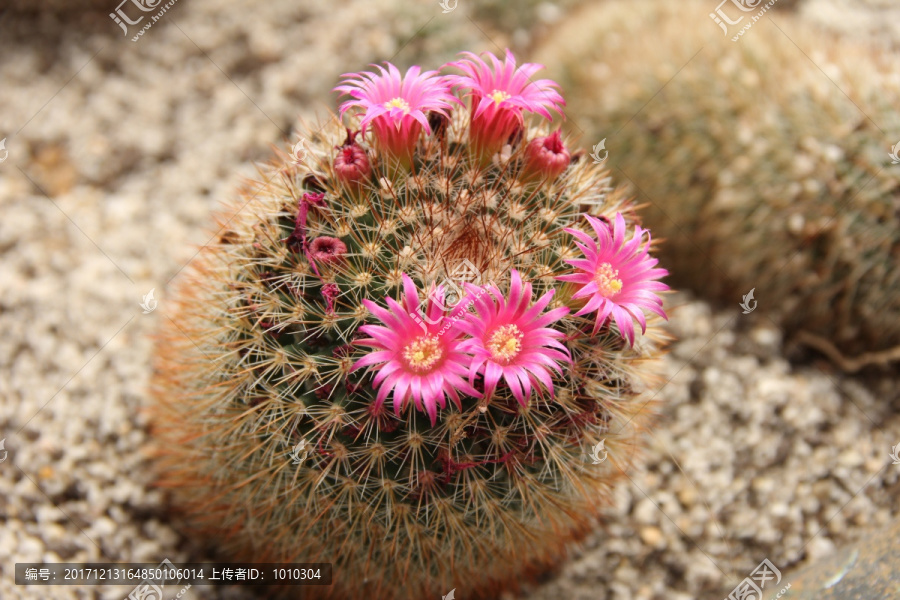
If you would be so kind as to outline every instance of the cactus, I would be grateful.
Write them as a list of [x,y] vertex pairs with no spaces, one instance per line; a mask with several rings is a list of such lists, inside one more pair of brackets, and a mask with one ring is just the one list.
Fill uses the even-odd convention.
[[[900,92],[893,58],[852,41],[835,38],[786,15],[766,15],[733,43],[734,33],[749,20],[732,27],[727,37],[707,16],[711,7],[705,2],[670,3],[655,1],[642,4],[643,12],[627,2],[612,2],[575,15],[553,33],[536,55],[545,62],[557,64],[561,83],[583,93],[569,95],[571,109],[593,143],[607,137],[608,159],[637,184],[649,203],[644,219],[664,239],[674,283],[737,308],[742,296],[754,288],[761,312],[777,320],[800,339],[811,334],[853,354],[900,345],[900,216],[897,184],[900,166],[890,164],[889,152],[900,137]],[[729,3],[731,19],[739,16]]]
[[[660,328],[662,276],[624,190],[612,188],[603,167],[565,149],[565,140],[530,112],[548,116],[563,104],[552,82],[528,80],[538,65],[520,65],[508,54],[504,62],[491,55],[492,67],[474,55],[444,67],[464,74],[442,75],[413,67],[402,77],[392,65],[373,73],[349,74],[337,89],[351,97],[340,109],[351,130],[336,117],[261,169],[263,180],[247,187],[231,213],[220,219],[218,237],[201,251],[170,301],[177,307],[157,338],[152,412],[161,485],[168,487],[187,520],[228,558],[272,562],[332,562],[334,585],[305,591],[324,597],[424,598],[454,590],[461,598],[489,597],[560,559],[569,544],[590,531],[614,483],[640,449],[640,434],[649,424],[656,361],[667,338]],[[594,464],[587,455],[604,444],[609,460]],[[475,75],[491,86],[486,96]]]

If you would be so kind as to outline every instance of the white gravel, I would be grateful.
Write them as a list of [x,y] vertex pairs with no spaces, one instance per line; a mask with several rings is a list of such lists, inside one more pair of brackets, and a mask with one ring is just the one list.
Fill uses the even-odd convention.
[[[149,374],[150,334],[166,313],[166,285],[211,235],[209,216],[270,153],[270,145],[289,146],[291,123],[324,114],[334,100],[329,91],[341,73],[387,58],[406,66],[424,56],[433,68],[460,49],[493,50],[510,42],[500,34],[471,24],[464,1],[454,13],[442,14],[437,2],[347,0],[323,3],[182,0],[135,44],[103,15],[88,29],[44,15],[38,25],[7,15],[0,23],[0,133],[10,154],[0,165],[0,433],[9,455],[0,465],[0,598],[124,598],[128,588],[16,587],[13,581],[14,562],[184,561],[203,557],[200,541],[185,539],[146,472],[147,424],[141,413]],[[785,569],[889,520],[899,509],[892,500],[900,467],[891,466],[887,453],[900,439],[896,380],[848,380],[821,364],[793,369],[781,356],[780,336],[761,311],[743,316],[737,308],[714,314],[705,303],[673,295],[672,330],[679,338],[666,362],[670,382],[660,390],[660,422],[648,442],[645,467],[630,473],[604,526],[552,578],[522,598],[615,599],[690,599],[734,585],[765,557]],[[229,590],[196,587],[181,598],[225,598]],[[158,310],[143,315],[138,302],[154,287]]]
[[667,360],[669,382],[659,393],[664,400],[659,422],[650,439],[645,466],[629,474],[632,483],[619,487],[616,506],[608,511],[606,530],[597,533],[587,543],[585,552],[563,567],[557,578],[533,592],[531,599],[672,599],[713,598],[717,589],[726,593],[766,557],[782,571],[800,562],[817,559],[866,528],[882,526],[900,511],[890,490],[900,482],[900,467],[891,465],[890,448],[900,440],[897,379],[870,379],[868,387],[833,373],[827,364],[794,368],[781,357],[780,334],[762,312],[743,315],[739,307],[716,313],[706,304],[678,294],[669,327],[679,339]]

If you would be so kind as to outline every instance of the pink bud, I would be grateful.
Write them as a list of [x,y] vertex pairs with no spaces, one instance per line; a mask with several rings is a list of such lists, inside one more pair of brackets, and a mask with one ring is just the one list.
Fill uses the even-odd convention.
[[570,155],[563,142],[559,130],[549,136],[536,138],[527,145],[525,152],[525,162],[524,173],[527,178],[545,178],[552,180],[564,172],[570,163]]
[[351,187],[358,187],[365,179],[369,177],[371,169],[370,162],[364,149],[354,142],[340,147],[334,162],[334,171],[339,181]]

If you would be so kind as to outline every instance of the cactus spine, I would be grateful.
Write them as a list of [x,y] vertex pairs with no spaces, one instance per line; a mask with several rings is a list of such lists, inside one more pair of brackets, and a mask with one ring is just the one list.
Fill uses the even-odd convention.
[[[448,119],[432,113],[429,135],[415,136],[411,163],[407,167],[371,139],[377,130],[348,134],[337,118],[307,135],[303,162],[280,155],[262,169],[262,180],[247,188],[231,213],[220,219],[218,241],[202,250],[176,294],[177,311],[159,334],[153,410],[161,479],[197,529],[218,542],[224,556],[265,561],[334,563],[334,585],[304,590],[322,597],[424,598],[456,589],[460,598],[488,597],[554,562],[593,524],[615,480],[632,460],[648,421],[650,395],[642,395],[655,379],[654,363],[665,340],[656,315],[648,314],[646,333],[630,345],[611,320],[594,332],[594,314],[576,315],[578,285],[557,280],[579,252],[565,228],[584,227],[584,211],[612,222],[618,212],[633,230],[634,214],[623,189],[613,189],[603,167],[577,156],[560,176],[534,177],[538,159],[526,160],[527,143],[548,130],[528,122],[487,165],[468,145],[470,109],[455,107]],[[373,380],[379,369],[353,369],[368,352],[360,326],[377,323],[365,302],[384,306],[384,297],[402,299],[404,273],[421,292],[456,277],[461,262],[508,291],[512,268],[535,288],[534,298],[555,290],[547,311],[567,307],[573,310],[554,323],[572,360],[553,376],[553,394],[538,381],[524,405],[502,380],[491,395],[462,394],[438,410],[435,423],[412,399],[396,413],[390,400],[379,404]],[[603,438],[610,460],[598,465],[586,458]],[[478,375],[470,380],[482,394],[485,385]]]

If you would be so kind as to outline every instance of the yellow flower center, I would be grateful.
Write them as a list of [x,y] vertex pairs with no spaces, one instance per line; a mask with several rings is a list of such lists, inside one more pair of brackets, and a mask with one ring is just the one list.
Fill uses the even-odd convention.
[[597,285],[600,292],[605,297],[609,298],[620,292],[622,288],[622,281],[618,277],[618,270],[612,268],[611,264],[607,263],[602,263],[599,267],[594,277],[594,281]]
[[487,344],[487,348],[491,354],[492,358],[496,361],[503,364],[509,364],[520,352],[522,348],[523,333],[515,324],[509,324],[497,328],[491,335]]
[[491,99],[496,103],[494,104],[499,104],[505,100],[509,99],[510,95],[506,92],[499,90],[494,90],[490,95]]
[[418,338],[407,346],[403,352],[403,357],[414,371],[419,372],[424,372],[429,370],[442,358],[443,352],[442,348],[437,337],[427,335]]
[[405,113],[407,113],[410,111],[410,107],[408,103],[402,97],[397,97],[383,104],[386,109],[399,108]]

